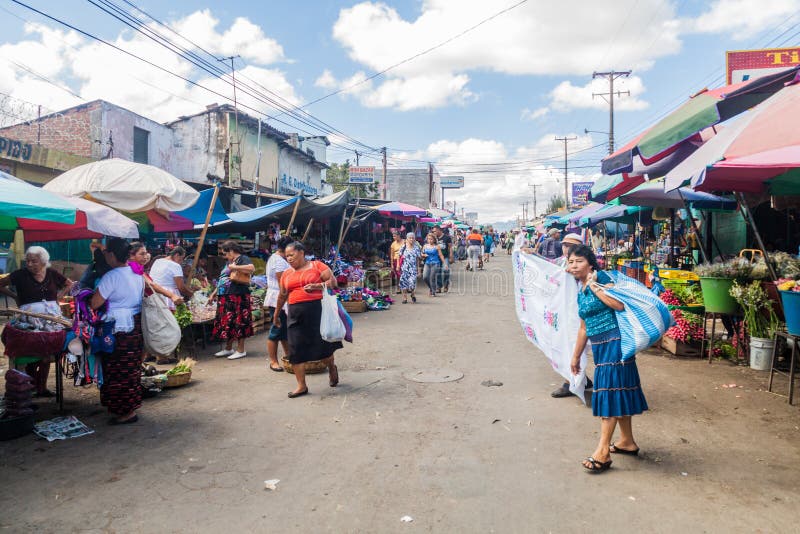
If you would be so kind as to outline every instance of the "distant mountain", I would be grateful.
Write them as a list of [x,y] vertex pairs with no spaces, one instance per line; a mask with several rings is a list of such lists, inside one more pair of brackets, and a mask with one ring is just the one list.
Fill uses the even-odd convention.
[[489,223],[484,224],[483,226],[490,226],[494,229],[501,232],[511,230],[517,227],[516,221],[512,220],[506,221],[501,221]]

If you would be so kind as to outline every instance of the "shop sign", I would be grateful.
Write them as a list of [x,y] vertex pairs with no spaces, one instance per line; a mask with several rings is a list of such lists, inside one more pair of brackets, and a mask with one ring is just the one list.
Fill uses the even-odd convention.
[[440,176],[440,187],[443,189],[459,189],[464,187],[464,176]]
[[27,162],[31,158],[33,147],[31,144],[24,144],[23,142],[3,137],[0,137],[0,157],[21,160]]
[[349,184],[372,184],[375,180],[375,166],[351,166],[349,169]]
[[586,204],[588,201],[589,192],[594,184],[594,182],[574,182],[571,184],[572,190],[572,200],[571,204],[577,206]]
[[800,47],[786,48],[730,51],[726,52],[726,62],[727,84],[738,83],[781,71],[800,64]]
[[306,195],[318,196],[320,191],[309,183],[305,182],[284,174],[280,180],[279,189],[282,194],[295,194],[301,192]]

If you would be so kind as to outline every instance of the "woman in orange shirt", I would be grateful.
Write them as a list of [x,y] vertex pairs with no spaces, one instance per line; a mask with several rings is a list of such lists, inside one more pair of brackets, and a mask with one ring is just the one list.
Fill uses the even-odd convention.
[[289,359],[297,381],[297,388],[287,394],[290,399],[309,393],[305,378],[305,363],[320,360],[328,366],[330,388],[337,386],[339,381],[338,370],[334,362],[334,352],[343,347],[341,342],[327,342],[321,338],[320,329],[323,291],[336,287],[336,280],[331,270],[323,263],[316,261],[307,261],[305,257],[305,249],[301,242],[295,242],[286,246],[285,252],[287,261],[291,268],[283,272],[280,282],[280,291],[273,320],[274,325],[280,329],[281,323],[279,312],[283,307],[284,303],[288,302],[287,324],[288,328]]

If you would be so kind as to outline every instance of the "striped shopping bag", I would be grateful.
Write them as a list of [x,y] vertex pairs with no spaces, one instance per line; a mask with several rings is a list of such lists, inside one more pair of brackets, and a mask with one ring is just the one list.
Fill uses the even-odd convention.
[[624,310],[615,312],[619,327],[621,340],[622,357],[623,361],[632,358],[637,353],[655,344],[673,324],[673,318],[666,304],[643,284],[617,271],[606,271],[613,281],[613,287],[603,286],[606,293],[624,304]]

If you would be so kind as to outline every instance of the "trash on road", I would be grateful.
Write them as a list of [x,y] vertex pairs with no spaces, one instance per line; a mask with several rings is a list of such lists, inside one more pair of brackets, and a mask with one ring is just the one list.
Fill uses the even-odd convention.
[[265,487],[265,489],[271,491],[275,491],[277,488],[277,484],[281,481],[278,479],[272,479],[264,481]]
[[492,380],[486,380],[482,382],[481,381],[481,385],[487,387],[498,387],[503,386],[503,383],[498,381]]
[[73,416],[67,417],[58,417],[51,420],[36,423],[34,427],[34,432],[39,436],[46,439],[50,442],[57,440],[62,440],[84,436],[95,432]]
[[401,522],[408,523],[413,522],[414,519],[410,516],[406,515],[400,518]]

